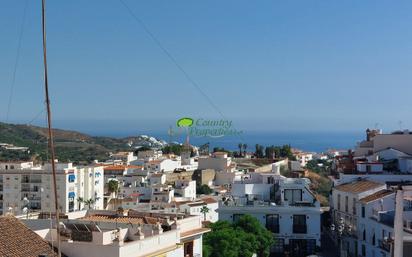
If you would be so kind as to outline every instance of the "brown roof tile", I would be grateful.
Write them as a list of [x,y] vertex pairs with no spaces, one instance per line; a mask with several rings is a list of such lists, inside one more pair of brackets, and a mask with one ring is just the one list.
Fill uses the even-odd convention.
[[382,190],[370,195],[365,197],[359,200],[363,203],[367,203],[381,198],[389,195],[394,194],[394,192],[390,190],[385,190],[387,189],[383,190]]
[[57,254],[52,250],[50,245],[38,235],[30,229],[24,224],[16,218],[11,216],[2,216],[0,219],[0,256],[15,257],[37,257],[42,254],[48,256],[57,256]]
[[334,189],[345,192],[356,193],[360,193],[366,191],[383,186],[384,184],[379,183],[371,181],[365,180],[360,180],[362,181],[357,181],[349,183],[342,184],[338,186],[334,187]]
[[204,197],[206,198],[202,198],[202,202],[203,201],[207,204],[215,203],[219,202],[215,199],[210,197]]

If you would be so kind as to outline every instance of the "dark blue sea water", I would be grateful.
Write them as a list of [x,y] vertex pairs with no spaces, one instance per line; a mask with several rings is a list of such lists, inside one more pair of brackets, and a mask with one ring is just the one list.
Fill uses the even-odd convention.
[[[365,137],[363,132],[250,132],[246,133],[243,133],[242,136],[227,136],[219,138],[201,137],[190,137],[190,143],[198,146],[210,142],[210,150],[214,147],[222,147],[229,150],[238,150],[238,143],[246,143],[250,151],[254,151],[256,143],[265,146],[290,144],[292,147],[307,151],[319,152],[323,152],[329,149],[353,149],[357,142],[361,141]],[[169,141],[185,142],[185,137],[183,136],[171,138],[165,133],[152,133],[151,136]]]

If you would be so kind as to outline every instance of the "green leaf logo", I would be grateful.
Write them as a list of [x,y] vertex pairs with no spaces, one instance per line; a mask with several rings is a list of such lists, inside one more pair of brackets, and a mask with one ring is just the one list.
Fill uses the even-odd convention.
[[192,118],[184,117],[186,118],[182,118],[177,121],[177,126],[180,127],[190,127],[192,126],[194,122]]

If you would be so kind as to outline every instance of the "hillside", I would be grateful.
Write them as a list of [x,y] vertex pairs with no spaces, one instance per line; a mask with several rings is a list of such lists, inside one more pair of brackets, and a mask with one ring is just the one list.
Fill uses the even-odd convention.
[[[55,129],[53,132],[57,158],[62,162],[71,161],[77,163],[89,163],[96,159],[103,160],[107,158],[110,152],[121,151],[131,151],[140,146],[159,147],[163,147],[166,143],[147,136],[141,136],[121,138],[103,137],[96,137],[74,131]],[[12,144],[18,146],[29,147],[29,153],[24,153],[10,150],[0,149],[0,160],[30,160],[41,161],[47,159],[47,129],[40,127],[28,125],[0,123],[0,143]]]

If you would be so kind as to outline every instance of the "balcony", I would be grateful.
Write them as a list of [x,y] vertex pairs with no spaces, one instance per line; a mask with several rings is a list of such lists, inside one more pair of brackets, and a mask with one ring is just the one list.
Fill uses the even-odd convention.
[[307,232],[307,226],[305,225],[293,225],[293,233],[298,234],[306,234]]
[[393,241],[390,239],[386,240],[378,240],[379,248],[388,252],[390,252],[391,248],[391,245]]

